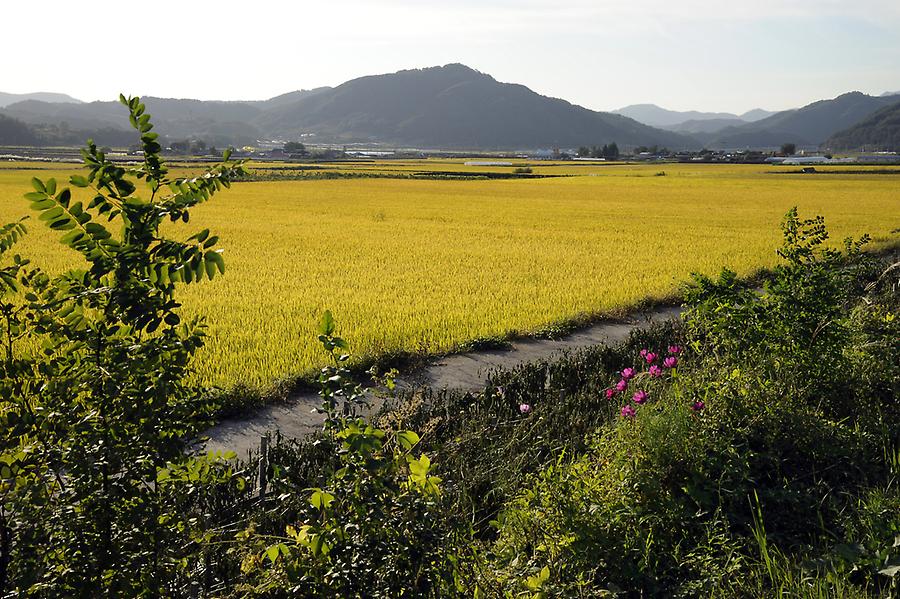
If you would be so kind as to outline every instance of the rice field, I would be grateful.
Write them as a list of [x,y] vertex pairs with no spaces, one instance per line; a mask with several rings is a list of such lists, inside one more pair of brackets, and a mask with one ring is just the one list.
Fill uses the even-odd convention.
[[[743,275],[774,264],[781,216],[795,204],[804,216],[824,214],[835,239],[867,232],[881,245],[897,241],[900,224],[900,175],[808,175],[772,174],[772,167],[747,165],[535,165],[535,173],[573,175],[565,178],[522,180],[449,180],[355,179],[240,183],[195,211],[189,225],[176,233],[182,238],[206,226],[220,236],[228,266],[224,278],[183,288],[184,312],[206,314],[212,335],[198,362],[203,382],[229,387],[244,385],[265,391],[277,380],[309,373],[324,361],[313,334],[320,312],[331,309],[358,359],[401,351],[444,352],[472,339],[538,331],[552,324],[618,311],[646,299],[670,296],[693,270],[712,273],[727,265]],[[55,241],[56,235],[34,220],[17,250],[52,272],[77,264],[77,256]],[[0,163],[0,224],[29,213],[23,194],[34,172]],[[365,169],[464,170],[463,161],[416,161],[404,163],[363,164]],[[41,176],[65,179],[71,171],[40,164]]]

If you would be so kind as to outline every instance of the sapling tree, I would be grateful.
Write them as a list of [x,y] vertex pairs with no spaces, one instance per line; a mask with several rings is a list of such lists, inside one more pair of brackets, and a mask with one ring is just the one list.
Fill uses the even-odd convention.
[[[199,386],[190,382],[191,359],[204,342],[205,325],[201,317],[186,321],[179,316],[178,286],[209,280],[224,273],[225,265],[217,237],[205,229],[177,239],[174,226],[163,229],[164,222],[188,224],[191,210],[244,174],[242,163],[227,160],[197,176],[172,176],[161,159],[158,138],[139,98],[119,97],[140,137],[143,162],[132,167],[115,164],[91,141],[82,152],[85,174],[72,176],[67,186],[34,177],[33,190],[25,196],[41,222],[60,235],[60,242],[82,256],[82,266],[51,277],[18,256],[0,270],[0,336],[4,344],[0,408],[0,596],[15,593],[55,596],[155,596],[175,594],[191,566],[190,556],[203,538],[204,514],[179,512],[171,496],[197,492],[198,487],[229,482],[233,476],[227,463],[210,456],[195,457],[185,450],[209,422],[216,407]],[[5,259],[12,244],[25,232],[22,222],[0,228],[0,258]]]

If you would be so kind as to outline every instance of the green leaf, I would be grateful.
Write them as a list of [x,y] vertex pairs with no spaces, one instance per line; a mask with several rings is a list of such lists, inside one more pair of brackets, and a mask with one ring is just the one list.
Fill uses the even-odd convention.
[[204,258],[204,267],[208,280],[213,280],[217,270],[215,262],[210,257],[213,252],[207,252]]
[[270,561],[271,563],[275,563],[278,558],[279,554],[279,549],[278,545],[274,545],[267,548],[266,552],[266,556]]
[[43,196],[43,199],[33,201],[30,207],[34,210],[45,210],[52,207],[56,205],[53,199]]
[[225,274],[225,262],[220,250],[215,251],[208,251],[205,256],[208,263],[214,263],[220,274]]
[[55,206],[45,211],[39,216],[39,220],[46,221],[51,221],[56,219],[64,214],[64,209],[60,206]]
[[44,184],[39,178],[33,177],[31,183],[35,190],[42,193],[47,193],[47,189]]
[[114,181],[114,185],[120,197],[126,197],[131,195],[136,189],[135,185],[129,181],[125,179],[118,179]]
[[97,239],[107,239],[111,237],[111,235],[107,229],[100,224],[92,222],[88,222],[85,226],[86,231],[92,236]]
[[74,186],[83,188],[89,185],[88,179],[84,177],[79,175],[71,175],[70,178],[70,183]]
[[63,217],[53,222],[49,225],[51,229],[58,230],[70,230],[74,228],[75,224],[73,220],[67,217]]
[[424,454],[417,459],[408,456],[407,460],[410,473],[415,476],[426,476],[430,468],[430,460]]
[[313,490],[309,500],[312,506],[317,509],[323,509],[328,508],[335,499],[335,497],[331,494],[318,488]]
[[84,232],[74,228],[60,238],[60,243],[67,245],[72,245],[80,241],[84,238]]
[[526,586],[530,589],[535,591],[541,588],[548,579],[550,574],[549,568],[546,565],[539,573],[538,575],[534,576],[528,577],[526,581]]
[[397,439],[401,447],[406,450],[409,450],[413,447],[419,442],[420,438],[415,432],[411,431],[399,431],[397,434]]
[[[65,188],[56,196],[56,200],[63,206],[68,207],[69,202],[71,198],[71,192],[69,188]],[[49,187],[48,192],[49,194]]]
[[320,555],[324,555],[328,554],[330,550],[330,547],[325,541],[322,534],[318,534],[313,536],[310,546],[312,553],[317,556]]
[[320,319],[319,326],[319,333],[327,336],[332,334],[335,330],[336,325],[333,317],[330,311],[326,310]]

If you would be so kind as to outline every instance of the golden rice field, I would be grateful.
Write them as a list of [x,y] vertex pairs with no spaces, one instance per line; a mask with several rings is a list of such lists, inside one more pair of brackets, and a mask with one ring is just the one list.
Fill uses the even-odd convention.
[[[692,271],[715,272],[726,264],[744,275],[774,264],[781,216],[797,204],[804,215],[824,214],[835,239],[869,232],[879,244],[896,242],[900,225],[900,175],[773,175],[769,166],[676,165],[536,165],[535,172],[579,175],[567,178],[526,180],[454,180],[353,179],[240,183],[197,210],[183,236],[207,226],[220,236],[227,263],[226,277],[182,290],[186,313],[205,313],[211,326],[211,339],[198,364],[204,382],[230,387],[240,383],[264,390],[278,379],[307,373],[324,361],[313,334],[319,313],[329,308],[360,359],[395,351],[443,352],[475,338],[538,330],[554,323],[616,311],[645,299],[670,296]],[[49,270],[61,270],[78,259],[35,220],[18,250]],[[0,224],[27,213],[27,202],[21,198],[35,172],[0,163]],[[463,170],[462,161],[361,164],[366,169]],[[65,178],[68,172],[41,164],[41,175]]]

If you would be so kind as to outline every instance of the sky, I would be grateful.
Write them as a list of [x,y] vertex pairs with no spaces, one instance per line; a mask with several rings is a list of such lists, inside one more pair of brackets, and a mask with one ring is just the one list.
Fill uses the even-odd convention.
[[778,111],[854,90],[875,94],[900,90],[900,0],[755,0],[751,2],[730,0],[569,0],[557,3],[546,0],[353,0],[309,1],[155,0],[151,2],[30,0],[3,3],[4,34],[0,39],[0,91],[15,93],[46,91],[67,93],[82,100],[115,99],[119,93],[200,99],[243,100],[265,99],[292,90],[336,85],[360,76],[460,62],[505,82],[521,83],[542,94],[562,98],[595,110],[610,110],[637,103],[653,103],[675,110],[742,112],[757,107]]

